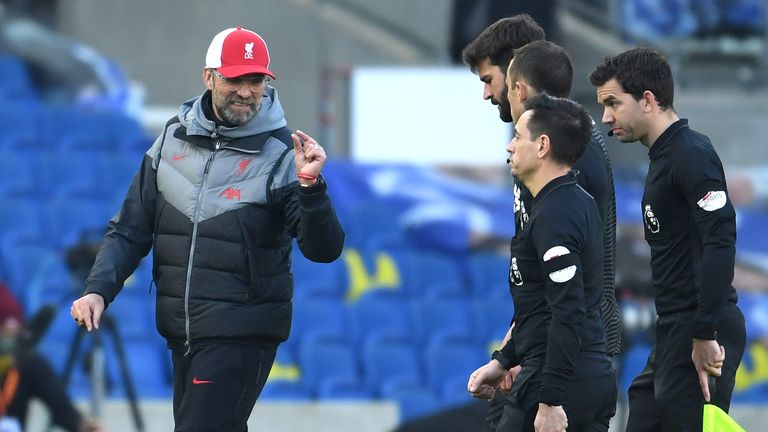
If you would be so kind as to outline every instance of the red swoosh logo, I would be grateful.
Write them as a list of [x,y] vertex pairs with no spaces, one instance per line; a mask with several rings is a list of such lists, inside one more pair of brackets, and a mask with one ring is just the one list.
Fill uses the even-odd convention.
[[172,159],[173,161],[177,161],[182,159],[186,157],[188,155],[173,155]]
[[211,380],[200,380],[196,377],[194,377],[192,381],[192,384],[196,385],[203,384],[209,384],[215,382]]

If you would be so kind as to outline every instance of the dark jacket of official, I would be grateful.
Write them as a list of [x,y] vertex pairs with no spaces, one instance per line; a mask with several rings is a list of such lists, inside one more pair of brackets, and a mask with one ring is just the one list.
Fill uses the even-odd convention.
[[206,117],[203,103],[210,104],[210,93],[191,99],[181,106],[178,122],[171,121],[147,153],[118,214],[112,220],[85,287],[85,293],[99,293],[109,304],[119,292],[123,283],[153,246],[153,278],[157,287],[156,327],[172,349],[185,350],[197,341],[226,340],[281,342],[288,338],[292,312],[291,239],[295,237],[302,252],[308,259],[318,262],[331,262],[341,254],[345,236],[322,181],[312,187],[298,187],[294,163],[293,145],[275,89],[268,87],[258,114],[247,124],[232,128],[218,125]]

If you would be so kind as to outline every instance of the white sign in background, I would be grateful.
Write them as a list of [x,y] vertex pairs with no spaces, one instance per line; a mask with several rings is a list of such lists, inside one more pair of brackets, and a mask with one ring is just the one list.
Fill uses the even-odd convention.
[[483,83],[465,67],[366,67],[353,70],[351,82],[351,155],[353,160],[361,162],[373,162],[457,165],[504,165],[507,157],[506,147],[511,137],[512,125],[502,122],[499,117],[497,107],[482,99]]

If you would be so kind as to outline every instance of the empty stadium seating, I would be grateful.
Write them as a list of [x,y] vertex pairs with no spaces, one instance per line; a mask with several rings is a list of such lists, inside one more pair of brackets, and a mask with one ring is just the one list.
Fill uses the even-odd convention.
[[4,71],[2,83],[0,86],[0,97],[4,100],[24,100],[35,101],[37,98],[37,93],[34,88],[28,74],[27,68],[23,61],[12,55],[0,53],[0,70]]
[[362,368],[364,372],[365,382],[378,393],[380,394],[383,383],[393,379],[401,379],[418,381],[423,375],[419,354],[414,345],[406,342],[389,342],[373,339],[364,344],[362,351]]
[[[261,398],[290,400],[391,399],[398,403],[403,421],[443,408],[467,402],[466,381],[471,372],[488,361],[490,351],[501,341],[514,315],[508,284],[509,257],[492,251],[445,251],[423,245],[400,223],[405,205],[402,199],[351,193],[364,191],[365,169],[346,162],[326,166],[329,191],[348,235],[343,257],[331,264],[312,263],[294,246],[292,264],[295,285],[292,328],[289,340],[280,346],[276,362]],[[12,108],[0,104],[0,148],[8,157],[0,159],[0,272],[20,298],[28,314],[51,302],[59,308],[53,324],[39,347],[61,373],[77,330],[67,312],[72,299],[78,294],[82,281],[73,281],[64,263],[64,252],[87,228],[103,229],[118,206],[152,141],[134,120],[119,113],[40,105],[24,76],[22,67],[0,54],[0,66],[8,75],[0,87],[0,94],[24,99]],[[169,354],[154,325],[154,295],[150,295],[151,257],[143,262],[106,314],[116,321],[139,397],[168,398],[171,391],[171,368]],[[739,251],[766,254],[766,215],[758,210],[740,212]],[[637,199],[643,188],[634,183],[617,181],[619,220],[635,222],[639,215]],[[125,398],[125,387],[113,343],[109,336],[104,338],[109,396]],[[94,340],[86,335],[69,386],[75,396],[87,397],[91,383],[85,363]],[[628,350],[620,379],[623,389],[642,367],[650,347],[638,345]],[[767,327],[756,310],[767,310],[763,296],[757,300],[745,298],[745,313],[755,315],[749,334],[763,334]],[[737,393],[744,401],[766,396],[766,386],[760,385]]]

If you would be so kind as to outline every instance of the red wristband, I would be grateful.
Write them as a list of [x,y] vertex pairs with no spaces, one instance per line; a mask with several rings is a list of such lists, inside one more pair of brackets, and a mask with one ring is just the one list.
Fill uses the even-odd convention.
[[297,176],[299,178],[307,180],[317,180],[318,177],[317,176],[307,175],[309,174],[298,173]]

